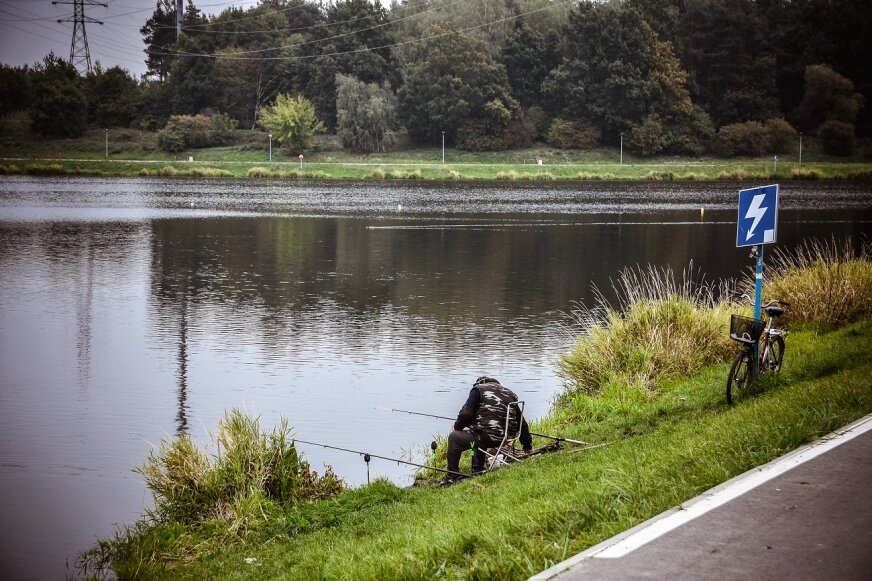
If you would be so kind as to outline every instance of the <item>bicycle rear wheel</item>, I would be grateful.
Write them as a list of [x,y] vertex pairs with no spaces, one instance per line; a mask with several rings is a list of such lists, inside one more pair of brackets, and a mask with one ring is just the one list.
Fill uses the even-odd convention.
[[761,362],[765,366],[764,371],[770,371],[774,373],[779,373],[783,359],[785,347],[785,343],[783,337],[779,336],[775,336],[770,339],[770,343],[764,361]]
[[740,351],[735,357],[728,376],[726,388],[726,397],[728,405],[732,405],[734,399],[739,393],[745,389],[749,382],[751,377],[752,362],[750,353],[746,351]]

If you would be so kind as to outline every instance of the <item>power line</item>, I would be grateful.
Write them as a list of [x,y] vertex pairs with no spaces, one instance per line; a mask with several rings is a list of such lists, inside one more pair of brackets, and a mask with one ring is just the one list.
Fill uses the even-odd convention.
[[[575,0],[557,0],[550,5],[525,12],[456,30],[439,33],[429,36],[373,47],[364,47],[330,53],[320,53],[309,55],[275,56],[242,56],[248,54],[260,53],[271,50],[285,50],[308,44],[315,41],[308,41],[272,48],[237,52],[230,55],[226,53],[194,53],[162,47],[170,52],[162,52],[146,49],[147,54],[159,56],[178,56],[200,58],[221,58],[227,60],[265,61],[272,60],[288,61],[335,56],[375,51],[420,43],[484,28],[505,22],[514,20],[573,2]],[[336,36],[345,36],[373,29],[382,25],[375,26]]]
[[72,22],[74,23],[70,54],[70,62],[82,75],[91,71],[91,62],[90,55],[85,27],[86,22],[94,23],[102,25],[104,22],[85,16],[85,5],[93,6],[97,5],[105,7],[109,6],[105,3],[98,2],[95,0],[56,0],[52,2],[53,5],[64,4],[72,4],[74,8],[72,18],[58,20],[59,23],[66,22]]

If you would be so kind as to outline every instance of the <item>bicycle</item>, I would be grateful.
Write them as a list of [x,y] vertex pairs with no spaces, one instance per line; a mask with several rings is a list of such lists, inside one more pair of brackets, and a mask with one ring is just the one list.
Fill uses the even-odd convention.
[[787,332],[783,329],[773,326],[773,321],[784,313],[784,307],[790,304],[779,300],[773,300],[761,307],[768,317],[766,321],[731,314],[730,337],[741,345],[741,350],[736,354],[729,372],[726,388],[726,398],[729,405],[733,403],[734,395],[743,390],[754,377],[765,372],[778,373],[782,365],[785,348],[785,337]]

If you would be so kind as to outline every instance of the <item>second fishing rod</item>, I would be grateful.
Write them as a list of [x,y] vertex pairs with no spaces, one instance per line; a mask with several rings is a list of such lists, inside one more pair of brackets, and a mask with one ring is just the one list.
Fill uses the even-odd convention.
[[[452,421],[456,418],[432,414],[400,409],[377,406],[376,409],[386,411],[402,413]],[[567,438],[560,436],[556,436],[529,431],[530,435],[553,440],[559,442],[566,442],[581,445],[588,445],[588,443],[583,441]]]

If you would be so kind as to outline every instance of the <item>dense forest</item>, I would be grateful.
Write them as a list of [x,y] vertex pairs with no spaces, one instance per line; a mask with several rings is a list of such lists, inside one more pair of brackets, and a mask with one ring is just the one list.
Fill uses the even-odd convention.
[[872,135],[872,107],[863,107],[872,94],[872,5],[865,0],[615,0],[599,2],[560,0],[396,0],[388,7],[370,0],[264,0],[250,9],[230,8],[210,16],[188,0],[181,35],[177,35],[173,0],[157,0],[154,12],[142,26],[147,73],[139,80],[123,69],[96,67],[84,76],[52,53],[31,67],[0,66],[0,105],[7,127],[19,126],[44,137],[74,137],[91,128],[126,127],[159,131],[160,146],[170,151],[226,143],[236,128],[271,131],[287,148],[305,150],[316,132],[335,134],[346,149],[381,152],[401,144],[436,145],[444,138],[449,145],[473,151],[521,148],[540,141],[571,150],[621,144],[641,156],[668,154],[762,155],[793,150],[800,133],[817,136],[826,154],[855,154],[857,139]]

